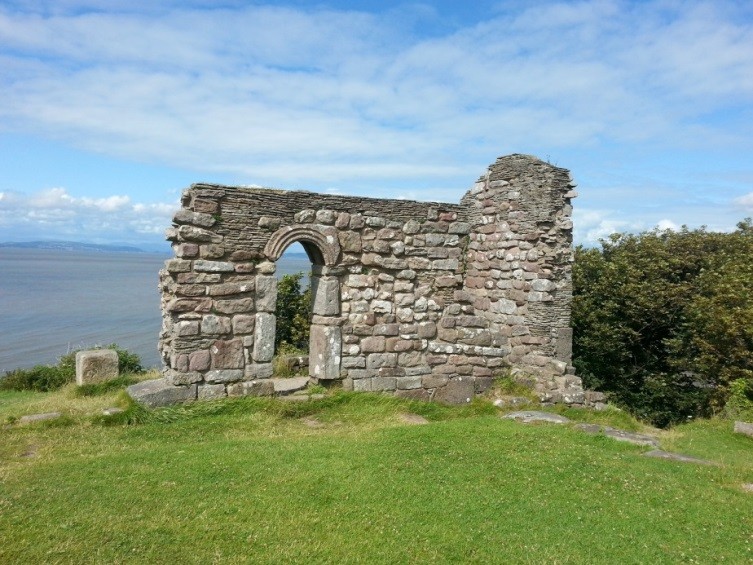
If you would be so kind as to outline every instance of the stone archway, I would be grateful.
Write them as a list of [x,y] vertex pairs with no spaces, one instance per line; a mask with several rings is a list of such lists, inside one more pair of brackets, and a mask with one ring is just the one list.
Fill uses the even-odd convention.
[[298,225],[282,227],[272,235],[265,247],[264,252],[268,259],[276,262],[291,244],[297,242],[302,245],[312,263],[311,285],[312,297],[312,317],[309,344],[309,377],[319,380],[332,380],[340,378],[340,366],[342,354],[342,342],[340,308],[340,281],[333,271],[340,254],[340,249],[335,229],[319,226]]
[[301,243],[313,264],[331,267],[335,265],[340,255],[340,246],[338,241],[337,232],[334,228],[329,228],[321,226],[296,224],[278,229],[269,239],[264,249],[264,253],[269,260],[276,262],[282,255],[285,249],[295,242]]

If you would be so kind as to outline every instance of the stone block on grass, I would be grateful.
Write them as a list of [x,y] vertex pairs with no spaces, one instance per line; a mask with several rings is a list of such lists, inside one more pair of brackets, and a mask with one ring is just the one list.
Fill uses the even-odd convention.
[[749,436],[749,437],[753,437],[753,423],[740,421],[735,421],[734,426],[734,432],[737,433]]
[[61,417],[61,412],[51,412],[49,413],[44,413],[28,415],[23,416],[18,420],[19,424],[26,424],[39,422],[44,421],[54,420]]
[[168,383],[164,378],[139,382],[126,388],[127,392],[133,400],[147,407],[152,408],[183,403],[197,399],[197,385],[193,384],[186,386],[174,386]]
[[117,351],[108,349],[102,349],[98,350],[92,350],[80,351],[76,353],[76,382],[79,386],[106,382],[118,378],[119,374],[119,368]]
[[474,396],[474,385],[472,379],[465,377],[456,377],[450,379],[445,386],[437,388],[433,398],[437,402],[450,405],[460,405],[470,403]]
[[228,396],[273,396],[275,392],[274,385],[270,379],[261,380],[245,381],[231,384],[227,386],[227,392]]

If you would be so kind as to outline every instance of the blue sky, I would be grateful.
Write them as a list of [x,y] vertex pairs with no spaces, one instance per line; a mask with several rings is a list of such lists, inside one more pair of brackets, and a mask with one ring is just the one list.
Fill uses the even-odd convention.
[[295,188],[334,193],[456,202],[496,156],[525,152],[570,169],[579,185],[574,214],[576,243],[591,244],[613,232],[703,225],[725,231],[753,212],[753,2],[716,1],[449,2],[247,2],[108,0],[3,0],[0,11],[0,240],[62,239],[159,245],[182,189],[197,181]]

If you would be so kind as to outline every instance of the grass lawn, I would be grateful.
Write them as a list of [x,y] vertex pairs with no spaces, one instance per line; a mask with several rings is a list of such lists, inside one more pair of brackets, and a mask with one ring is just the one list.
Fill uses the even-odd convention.
[[[257,399],[240,399],[146,412],[135,408],[109,421],[86,415],[118,401],[117,393],[74,399],[71,387],[57,393],[0,393],[0,421],[29,412],[62,409],[67,416],[59,422],[8,426],[0,432],[0,563],[110,562],[149,563],[269,562],[330,563],[486,562],[575,563],[753,562],[753,493],[744,492],[742,483],[753,483],[753,439],[733,434],[730,421],[697,422],[659,433],[663,447],[719,463],[709,467],[642,457],[644,449],[552,424],[526,425],[499,418],[496,409],[482,400],[461,408],[415,403],[378,395],[337,393],[318,401],[296,404]],[[569,410],[570,418],[641,428],[622,413],[598,414]],[[409,425],[400,418],[403,413],[419,413],[431,421],[428,425]]]

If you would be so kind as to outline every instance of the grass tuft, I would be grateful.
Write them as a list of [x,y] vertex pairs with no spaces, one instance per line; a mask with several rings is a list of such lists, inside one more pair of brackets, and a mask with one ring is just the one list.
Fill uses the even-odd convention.
[[138,382],[138,378],[132,375],[122,375],[117,378],[109,381],[95,384],[80,385],[75,388],[75,394],[79,396],[100,396],[116,390],[122,389]]
[[598,411],[585,408],[580,408],[570,407],[563,405],[556,405],[549,410],[569,418],[574,421],[604,425],[630,432],[643,432],[651,430],[657,432],[658,430],[641,422],[628,412],[613,406],[608,405],[606,409]]

